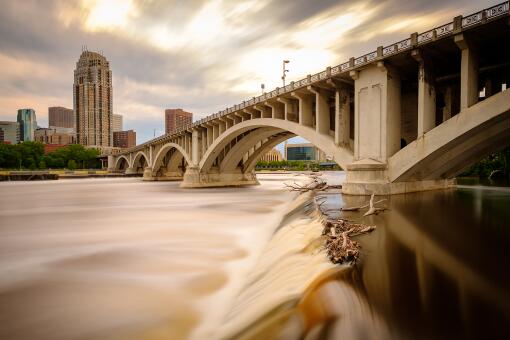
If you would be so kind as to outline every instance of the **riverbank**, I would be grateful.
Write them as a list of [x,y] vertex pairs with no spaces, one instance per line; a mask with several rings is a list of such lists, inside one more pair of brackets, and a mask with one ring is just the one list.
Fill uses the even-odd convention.
[[122,177],[141,177],[141,174],[132,174],[114,173],[103,170],[44,170],[34,171],[28,170],[26,171],[22,170],[6,171],[0,171],[0,181],[26,181],[49,180],[67,179],[86,178],[99,178]]

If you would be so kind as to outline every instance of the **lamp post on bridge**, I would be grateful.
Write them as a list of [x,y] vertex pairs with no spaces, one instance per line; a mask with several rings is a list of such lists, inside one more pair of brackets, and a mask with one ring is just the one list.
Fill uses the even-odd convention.
[[283,70],[282,76],[281,78],[283,82],[283,87],[285,87],[285,83],[286,73],[290,71],[286,69],[286,64],[290,62],[289,60],[283,60],[282,66]]

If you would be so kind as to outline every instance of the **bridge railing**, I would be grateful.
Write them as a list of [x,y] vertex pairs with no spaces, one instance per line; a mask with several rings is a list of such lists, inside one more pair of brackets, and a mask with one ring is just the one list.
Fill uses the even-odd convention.
[[377,60],[381,60],[399,53],[446,37],[464,30],[471,29],[479,25],[509,14],[510,4],[509,0],[466,16],[457,16],[453,21],[421,33],[413,33],[410,37],[384,47],[380,46],[376,50],[358,57],[352,57],[348,61],[332,67],[327,67],[325,71],[320,72],[297,81],[294,81],[284,87],[278,87],[257,97],[254,97],[239,104],[234,105],[179,129],[174,133],[161,136],[129,149],[127,149],[122,153],[128,153],[136,151],[156,142],[176,136],[187,130],[192,129],[208,122],[245,108],[265,101],[290,92],[296,89],[304,87],[316,82],[351,71]]

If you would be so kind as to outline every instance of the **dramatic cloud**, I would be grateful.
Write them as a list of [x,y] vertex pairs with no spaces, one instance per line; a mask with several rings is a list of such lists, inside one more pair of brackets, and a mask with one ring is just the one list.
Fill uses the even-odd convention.
[[30,107],[35,108],[40,126],[47,124],[47,107],[57,105],[72,107],[73,70],[84,45],[91,51],[101,51],[109,59],[113,74],[114,112],[124,114],[125,128],[135,128],[141,142],[163,132],[163,112],[165,108],[180,107],[192,111],[198,119],[260,93],[260,84],[264,83],[267,89],[280,86],[281,60],[289,58],[289,80],[298,79],[372,50],[377,46],[397,41],[416,31],[423,31],[447,21],[459,14],[465,14],[495,4],[499,1],[468,0],[352,1],[326,0],[208,0],[85,0],[79,1],[57,0],[0,0],[0,120],[14,120],[17,108]]

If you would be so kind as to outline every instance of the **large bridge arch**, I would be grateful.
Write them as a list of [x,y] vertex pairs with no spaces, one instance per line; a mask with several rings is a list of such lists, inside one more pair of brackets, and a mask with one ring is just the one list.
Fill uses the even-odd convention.
[[[143,173],[145,167],[150,165],[150,159],[146,154],[144,151],[138,151],[133,158],[132,162],[130,167],[135,170],[134,171]],[[141,171],[138,170],[142,169],[141,170]]]
[[[264,137],[258,138],[257,142],[264,138],[286,132],[303,138],[309,141],[330,156],[338,164],[345,169],[348,164],[352,163],[354,158],[351,150],[347,148],[335,144],[334,140],[331,136],[319,133],[312,127],[306,126],[293,122],[279,119],[267,118],[258,118],[245,121],[235,125],[224,132],[212,143],[204,154],[199,164],[199,170],[205,172],[209,170],[218,156],[221,150],[234,139],[243,134],[252,130]],[[244,154],[245,148],[239,148],[237,156]],[[255,134],[252,141],[257,141]],[[231,151],[235,150],[234,146]],[[235,158],[231,155],[232,159]]]
[[114,169],[115,171],[124,170],[124,171],[128,169],[131,165],[129,160],[126,156],[122,155],[116,159],[114,166]]
[[506,90],[484,100],[466,109],[428,132],[398,152],[389,159],[389,178],[391,182],[403,182],[415,180],[432,180],[442,178],[453,178],[464,169],[490,153],[501,149],[510,144],[510,90]]
[[191,163],[191,158],[184,148],[178,144],[170,142],[163,145],[157,152],[152,165],[152,178],[161,180],[164,179],[168,180],[181,179],[185,170],[182,165],[187,163],[188,167]]

